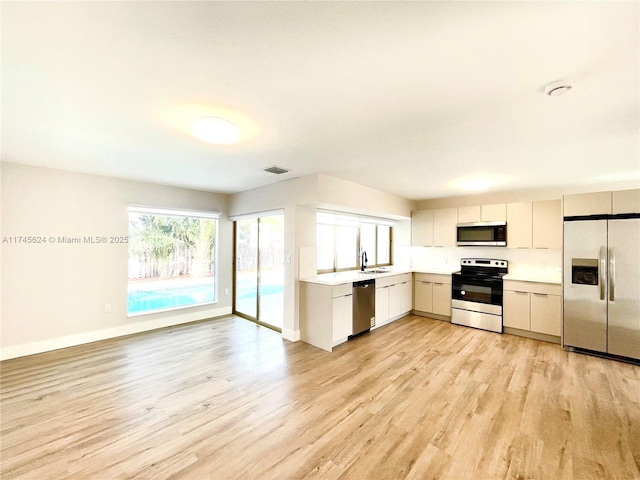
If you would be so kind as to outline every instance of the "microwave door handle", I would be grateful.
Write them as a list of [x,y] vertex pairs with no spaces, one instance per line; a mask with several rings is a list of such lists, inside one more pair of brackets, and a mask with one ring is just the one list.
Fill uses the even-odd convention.
[[600,289],[600,300],[605,300],[605,288],[604,275],[606,264],[606,259],[605,261],[606,254],[606,250],[604,246],[600,246],[599,262],[599,266],[598,273]]
[[615,269],[615,254],[612,246],[609,249],[609,273],[608,271],[609,279],[609,301],[613,302],[615,299],[615,274],[616,276]]

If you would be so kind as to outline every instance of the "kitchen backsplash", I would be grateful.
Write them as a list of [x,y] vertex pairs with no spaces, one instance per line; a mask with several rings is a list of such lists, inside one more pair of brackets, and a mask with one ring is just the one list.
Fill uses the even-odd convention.
[[562,259],[562,249],[514,249],[499,247],[402,247],[394,250],[394,254],[399,254],[401,263],[393,263],[418,270],[422,269],[449,270],[455,271],[459,267],[461,258],[487,258],[504,259],[509,261],[509,273],[537,272],[542,274],[547,273],[561,273]]

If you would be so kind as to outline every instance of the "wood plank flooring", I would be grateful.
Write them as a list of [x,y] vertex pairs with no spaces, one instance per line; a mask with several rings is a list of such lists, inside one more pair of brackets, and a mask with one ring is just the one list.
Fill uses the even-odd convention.
[[234,316],[2,362],[1,366],[1,479],[402,479],[561,479],[640,478],[640,366],[563,351],[558,345],[507,335],[500,335],[415,316],[409,316],[338,347],[332,354],[302,343],[285,342],[275,333]]

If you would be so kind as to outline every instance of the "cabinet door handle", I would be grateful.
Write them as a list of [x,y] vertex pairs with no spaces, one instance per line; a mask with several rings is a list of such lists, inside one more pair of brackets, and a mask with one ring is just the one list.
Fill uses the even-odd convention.
[[539,293],[535,293],[534,291],[534,295],[543,297],[547,297],[548,296],[547,294]]
[[445,284],[441,283],[434,283],[434,285],[436,285],[441,286]]
[[526,294],[529,292],[521,291],[515,291],[516,294]]

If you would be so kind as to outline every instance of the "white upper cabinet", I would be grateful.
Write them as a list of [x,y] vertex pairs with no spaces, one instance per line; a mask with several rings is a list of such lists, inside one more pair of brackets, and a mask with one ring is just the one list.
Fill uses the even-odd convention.
[[640,213],[640,189],[607,192],[600,192],[570,195],[564,196],[564,216],[581,216],[615,214]]
[[483,205],[481,208],[481,221],[505,221],[507,218],[507,208],[506,204],[494,204],[490,205]]
[[532,202],[522,202],[520,203],[510,203],[506,205],[507,237],[507,247],[512,248],[532,248]]
[[481,206],[469,206],[465,207],[458,207],[458,223],[472,223],[481,221]]
[[564,216],[582,216],[604,214],[611,214],[612,210],[612,199],[611,192],[599,192],[592,193],[568,195],[564,196]]
[[532,240],[533,248],[558,249],[562,249],[562,228],[563,224],[561,200],[548,200],[546,201],[540,201],[532,202],[532,231],[533,229]]
[[458,207],[458,223],[469,223],[495,221],[505,221],[507,217],[507,213],[506,204],[491,204],[493,205],[472,206]]
[[433,224],[433,245],[439,247],[451,247],[456,246],[456,239],[457,231],[456,227],[458,222],[458,208],[445,208],[443,209],[435,209],[433,212],[434,217]]
[[411,246],[433,246],[434,216],[434,210],[420,210],[418,211],[413,211],[411,219]]
[[612,192],[612,213],[615,214],[640,213],[640,189],[631,190],[617,191]]

